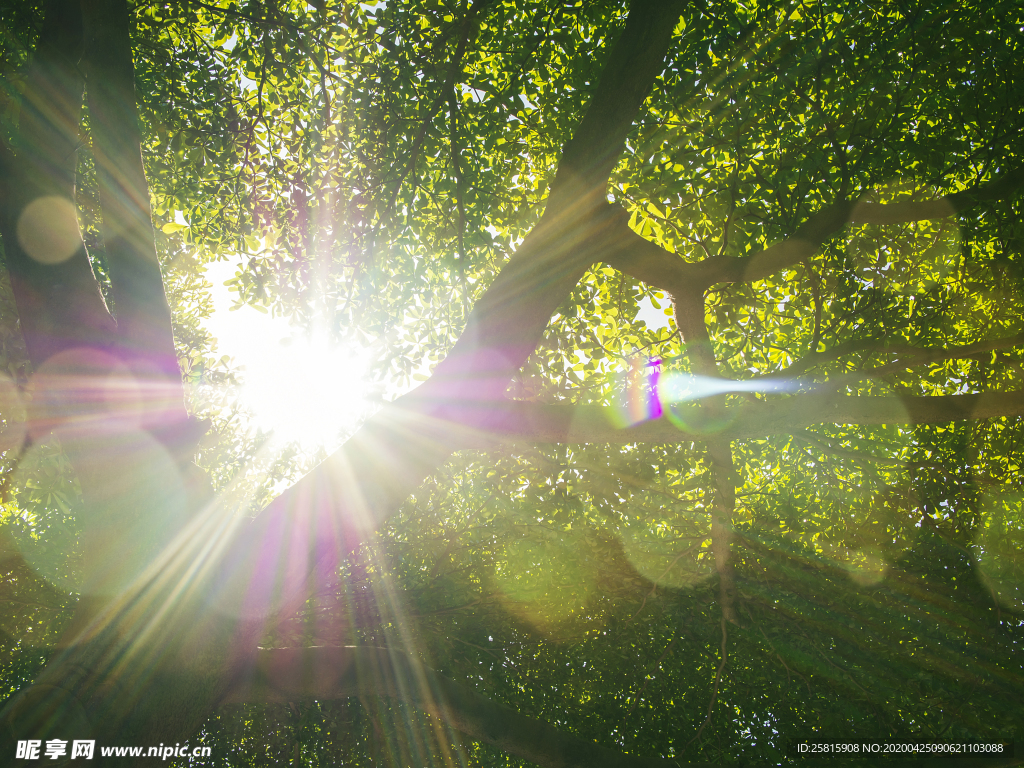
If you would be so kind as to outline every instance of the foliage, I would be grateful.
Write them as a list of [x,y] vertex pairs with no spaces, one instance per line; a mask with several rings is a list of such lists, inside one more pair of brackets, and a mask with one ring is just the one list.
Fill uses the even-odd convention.
[[[731,521],[740,621],[724,622],[712,554],[710,515],[717,473],[705,443],[546,446],[517,443],[460,453],[424,484],[378,537],[264,639],[270,645],[361,643],[406,648],[444,674],[534,717],[629,753],[751,764],[784,762],[797,738],[1009,741],[1022,736],[1024,569],[1020,420],[1006,418],[916,426],[827,425],[732,443],[737,501]],[[586,108],[627,9],[611,2],[415,2],[169,2],[136,4],[134,46],[146,165],[182,371],[196,385],[193,408],[216,421],[198,456],[218,491],[242,483],[257,508],[313,458],[286,455],[254,470],[266,438],[247,425],[229,389],[238,379],[198,322],[210,309],[200,269],[212,259],[235,259],[237,300],[310,326],[326,317],[336,338],[374,351],[374,377],[389,397],[408,389],[450,351],[476,301],[538,220],[560,153]],[[684,12],[671,53],[613,175],[608,195],[628,212],[631,229],[687,262],[748,255],[788,238],[812,215],[848,198],[883,203],[931,199],[989,182],[1022,163],[1024,16],[1018,3],[720,2]],[[703,312],[721,375],[731,379],[788,379],[795,395],[823,386],[849,394],[939,395],[1015,390],[1021,371],[1021,199],[985,202],[954,217],[892,225],[851,224],[808,258],[761,280],[715,284]],[[621,406],[629,371],[657,358],[665,375],[696,370],[663,290],[596,263],[562,305],[509,393],[519,400]],[[441,763],[456,739],[428,716],[385,700],[222,709],[201,735],[220,765]],[[74,554],[58,537],[74,530],[74,493],[58,449],[33,448],[43,480],[26,480],[26,458],[4,454],[3,541],[22,536]],[[74,599],[66,582],[41,580],[21,565],[4,570],[2,688],[13,691],[49,645]],[[16,121],[17,75],[39,17],[6,14],[3,31],[4,121]],[[27,376],[7,292],[0,294],[0,367],[22,384]],[[516,764],[488,747],[460,746],[469,765]],[[80,209],[89,232],[90,160],[83,152]],[[781,396],[751,392],[727,395],[730,406]],[[970,354],[955,349],[995,338],[1012,341]],[[656,324],[644,305],[666,313]]]

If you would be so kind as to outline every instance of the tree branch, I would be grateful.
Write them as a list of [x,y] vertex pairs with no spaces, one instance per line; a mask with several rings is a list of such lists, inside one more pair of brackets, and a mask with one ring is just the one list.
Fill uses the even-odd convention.
[[[970,358],[994,351],[1024,346],[1024,333],[1013,336],[981,341],[970,344],[951,347],[916,347],[907,344],[891,343],[878,339],[853,339],[820,352],[811,352],[773,377],[781,376],[792,378],[802,374],[822,363],[829,362],[857,352],[869,352],[873,354],[904,354],[909,356],[874,368],[854,372],[849,375],[856,378],[882,375],[902,368],[949,360]],[[830,379],[830,383],[836,383],[834,379]]]
[[604,260],[615,234],[609,226],[617,217],[605,198],[607,178],[652,84],[662,69],[682,3],[634,0],[623,32],[613,48],[586,113],[564,150],[546,202],[545,215],[474,307],[462,336],[429,380],[406,399],[423,402],[435,397],[445,401],[455,396],[475,400],[501,400],[511,379],[532,353],[557,306],[563,301],[592,262]]
[[[706,441],[707,455],[710,462],[714,487],[710,506],[711,546],[716,572],[719,578],[719,597],[723,629],[723,654],[725,639],[725,624],[738,622],[735,606],[737,591],[735,584],[735,570],[731,557],[732,519],[736,504],[734,463],[729,437],[710,435]],[[711,378],[720,378],[718,363],[705,319],[705,300],[703,291],[687,292],[675,299],[674,307],[677,325],[687,346],[687,353],[691,361],[691,369],[699,375]],[[704,399],[700,406],[700,418],[713,423],[719,423],[725,415],[725,394],[718,394]],[[715,689],[717,696],[718,682],[717,677]],[[703,724],[697,736],[703,731]]]
[[823,243],[850,223],[894,224],[957,215],[980,203],[1014,196],[1024,188],[1024,168],[1017,168],[988,183],[931,201],[880,204],[840,201],[814,214],[790,237],[754,253],[741,257],[715,255],[694,263],[688,263],[638,235],[620,238],[621,247],[606,260],[611,266],[675,297],[701,294],[713,285],[725,282],[751,282],[763,279],[783,269],[796,265],[814,254]]
[[932,200],[881,204],[862,202],[855,205],[851,213],[850,223],[886,225],[943,218],[961,213],[980,203],[1012,197],[1019,193],[1024,185],[1024,165],[1006,172],[991,182]]
[[[696,404],[676,407],[673,419],[666,416],[621,429],[617,409],[597,406],[574,406],[519,402],[506,403],[499,427],[490,434],[492,439],[524,440],[541,443],[593,443],[624,444],[759,438],[779,434],[792,434],[815,424],[879,425],[886,424],[910,425],[1024,416],[1024,395],[1024,391],[938,396],[854,396],[832,393],[808,393],[726,409],[718,418],[710,419]],[[478,435],[475,442],[467,441],[465,447],[480,445]]]
[[813,394],[799,395],[777,402],[745,409],[739,416],[735,425],[723,430],[738,437],[753,437],[774,434],[790,434],[795,429],[820,423],[859,425],[865,426],[889,424],[915,425],[1005,417],[1018,417],[1024,415],[1024,392],[987,392],[978,394],[935,396],[852,396],[832,394]]
[[75,207],[75,186],[79,127],[84,83],[77,64],[82,47],[81,13],[77,0],[49,0],[37,49],[27,70],[16,144],[6,155],[0,200],[0,236],[3,240],[6,262],[29,358],[36,370],[57,353],[79,346],[110,347],[115,339],[115,324],[107,310],[80,233]]
[[119,337],[126,361],[137,375],[173,385],[179,394],[164,406],[161,422],[184,421],[186,417],[182,400],[180,373],[174,348],[170,312],[164,291],[154,239],[148,187],[143,168],[134,83],[134,68],[130,43],[129,14],[126,0],[92,0],[83,4],[88,78],[88,101],[103,222],[103,237]]

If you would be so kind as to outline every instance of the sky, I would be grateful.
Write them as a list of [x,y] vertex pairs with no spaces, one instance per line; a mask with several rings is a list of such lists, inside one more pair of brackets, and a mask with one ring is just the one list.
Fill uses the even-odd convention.
[[643,320],[649,329],[654,330],[662,328],[669,327],[670,323],[669,316],[665,314],[665,308],[663,303],[663,309],[656,309],[653,305],[650,297],[645,297],[638,302],[640,309],[636,317],[637,320]]

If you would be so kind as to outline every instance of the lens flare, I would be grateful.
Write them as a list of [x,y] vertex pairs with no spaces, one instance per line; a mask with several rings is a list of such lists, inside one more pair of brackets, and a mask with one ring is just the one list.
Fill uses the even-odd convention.
[[795,391],[800,384],[791,380],[776,379],[738,380],[702,376],[678,372],[672,372],[661,378],[657,391],[657,396],[661,403],[676,403],[699,399],[721,394],[744,392],[753,392],[770,393]]
[[658,390],[658,383],[661,372],[661,359],[650,360],[644,365],[639,358],[632,358],[630,362],[630,370],[627,376],[625,415],[625,423],[631,425],[647,420],[659,418],[662,414],[662,406]]
[[673,535],[671,531],[660,531],[648,526],[629,526],[620,531],[623,551],[629,561],[641,575],[657,586],[678,589],[694,587],[709,578],[712,573],[710,551],[710,535],[681,537]]
[[235,274],[236,266],[226,261],[207,265],[206,276],[212,283],[213,314],[203,324],[216,340],[218,353],[231,358],[235,366],[243,369],[238,399],[241,406],[251,412],[254,425],[265,432],[272,433],[276,444],[291,443],[306,451],[336,448],[346,434],[351,433],[372,409],[367,397],[371,387],[366,380],[371,356],[366,349],[336,344],[322,327],[304,333],[292,327],[287,318],[270,316],[249,306],[238,306],[228,284]]
[[9,481],[13,490],[11,503],[0,506],[0,517],[5,533],[35,574],[58,588],[72,593],[81,587],[80,526],[76,521],[76,513],[80,511],[81,501],[75,474],[63,454],[58,440],[51,439],[33,444],[20,458]]
[[61,352],[45,361],[31,378],[28,388],[31,398],[29,405],[29,432],[36,439],[41,439],[57,428],[82,434],[90,434],[136,428],[144,422],[145,405],[140,386],[125,365],[115,357],[101,350],[82,347]]
[[597,575],[591,564],[580,559],[562,542],[554,539],[541,541],[525,539],[513,543],[508,547],[504,561],[497,564],[493,576],[496,586],[500,589],[505,607],[522,620],[526,621],[553,640],[564,640],[577,636],[580,622],[588,605]]
[[16,234],[19,243],[30,258],[42,264],[51,265],[58,264],[70,258],[78,249],[82,243],[75,206],[71,200],[55,196],[43,196],[31,202],[22,210],[17,223]]
[[884,552],[876,548],[869,547],[855,551],[850,554],[845,563],[845,567],[851,579],[857,584],[863,587],[871,587],[881,582],[889,571],[889,565]]
[[739,392],[759,392],[763,393],[790,392],[800,389],[801,383],[793,380],[760,378],[746,381],[704,376],[674,371],[663,373],[661,359],[653,359],[643,363],[640,358],[632,358],[625,382],[623,403],[617,410],[617,426],[626,427],[665,416],[677,426],[690,431],[713,431],[726,425],[707,423],[706,414],[702,414],[694,402],[711,396]]

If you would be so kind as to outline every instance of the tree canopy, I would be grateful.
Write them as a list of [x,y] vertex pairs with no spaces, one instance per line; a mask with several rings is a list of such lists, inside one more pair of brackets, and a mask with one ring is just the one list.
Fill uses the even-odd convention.
[[[683,2],[220,0],[0,0],[1,242],[9,279],[0,284],[0,663],[6,740],[90,732],[104,744],[203,743],[213,755],[177,765],[575,765],[794,764],[801,739],[1011,742],[1024,737],[1024,486],[1022,482],[1024,310],[1024,12],[1018,2]],[[213,310],[204,269],[225,262],[235,303],[291,320],[296,332],[367,360],[363,396],[337,384],[361,418],[338,426],[339,444],[311,451],[273,441],[238,394],[247,377],[205,327]],[[290,398],[308,400],[310,383],[295,374]]]

